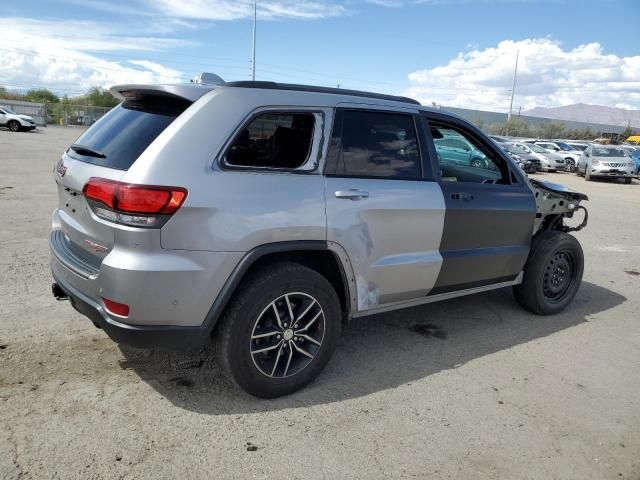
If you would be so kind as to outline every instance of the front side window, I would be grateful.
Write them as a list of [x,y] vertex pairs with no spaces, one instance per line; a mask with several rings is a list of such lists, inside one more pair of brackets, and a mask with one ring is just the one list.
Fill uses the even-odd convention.
[[[437,156],[442,181],[482,183],[509,183],[508,169],[502,158],[487,148],[471,134],[457,126],[430,120],[429,124]],[[450,148],[447,142],[443,145],[443,141],[449,139],[456,139],[467,148]]]
[[298,113],[284,112],[271,112],[258,115],[241,131],[232,144],[226,156],[226,164],[234,166],[244,166],[270,168],[281,168],[294,169],[299,167],[305,163],[311,150],[315,120],[314,114],[305,112]]
[[341,128],[341,152],[337,161],[335,174],[339,176],[374,177],[381,177],[391,179],[417,179],[421,177],[421,163],[413,116],[404,114],[348,110],[343,112],[342,125],[335,128]]

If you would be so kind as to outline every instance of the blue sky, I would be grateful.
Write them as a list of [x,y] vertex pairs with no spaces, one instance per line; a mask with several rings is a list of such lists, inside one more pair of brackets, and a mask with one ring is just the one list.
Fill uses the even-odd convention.
[[[525,108],[581,102],[640,108],[640,0],[368,0],[323,1],[259,0],[257,79],[329,85],[413,95],[423,101],[504,111],[508,106],[508,97],[516,50],[521,52],[521,80],[516,90],[516,105]],[[184,80],[201,71],[213,71],[228,80],[250,78],[252,0],[130,0],[126,2],[99,0],[28,0],[3,5],[0,27],[20,40],[0,46],[0,84],[16,90],[45,85],[59,93],[78,94],[94,83],[104,86],[119,82]]]

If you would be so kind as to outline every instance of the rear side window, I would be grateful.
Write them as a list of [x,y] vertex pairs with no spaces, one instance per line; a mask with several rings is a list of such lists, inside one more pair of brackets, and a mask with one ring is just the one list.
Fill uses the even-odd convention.
[[314,114],[305,112],[298,113],[280,112],[272,112],[258,115],[245,127],[235,139],[226,155],[226,164],[233,166],[294,169],[300,167],[306,162],[311,149],[315,120]]
[[343,112],[340,138],[341,150],[336,162],[335,175],[342,176],[369,177],[379,177],[393,179],[417,179],[421,177],[421,166],[414,121],[411,115],[390,113],[347,110]]
[[72,157],[85,162],[110,168],[122,170],[128,170],[135,161],[142,153],[158,136],[169,125],[192,103],[176,97],[156,96],[147,96],[134,100],[128,100],[113,109],[99,120],[81,136],[67,152]]

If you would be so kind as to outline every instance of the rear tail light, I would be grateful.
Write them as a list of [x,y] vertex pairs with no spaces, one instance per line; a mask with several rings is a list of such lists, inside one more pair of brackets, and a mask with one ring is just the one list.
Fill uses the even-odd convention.
[[177,211],[184,202],[187,196],[187,190],[179,187],[151,186],[130,184],[101,178],[94,177],[83,187],[83,193],[93,211],[98,217],[114,222],[133,226],[153,228],[159,228]]
[[119,303],[109,299],[103,298],[103,302],[106,310],[110,313],[122,317],[128,317],[129,313],[129,306],[125,304]]

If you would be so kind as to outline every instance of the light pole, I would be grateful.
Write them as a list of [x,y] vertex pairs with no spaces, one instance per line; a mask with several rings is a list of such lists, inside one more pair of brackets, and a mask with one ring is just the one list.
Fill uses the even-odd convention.
[[514,96],[516,83],[517,71],[518,67],[519,49],[517,52],[515,66],[513,81],[511,93],[510,105],[509,110],[507,122],[511,119]]
[[253,24],[253,38],[252,61],[252,81],[255,81],[256,59],[256,37],[257,15],[257,0],[254,0]]

